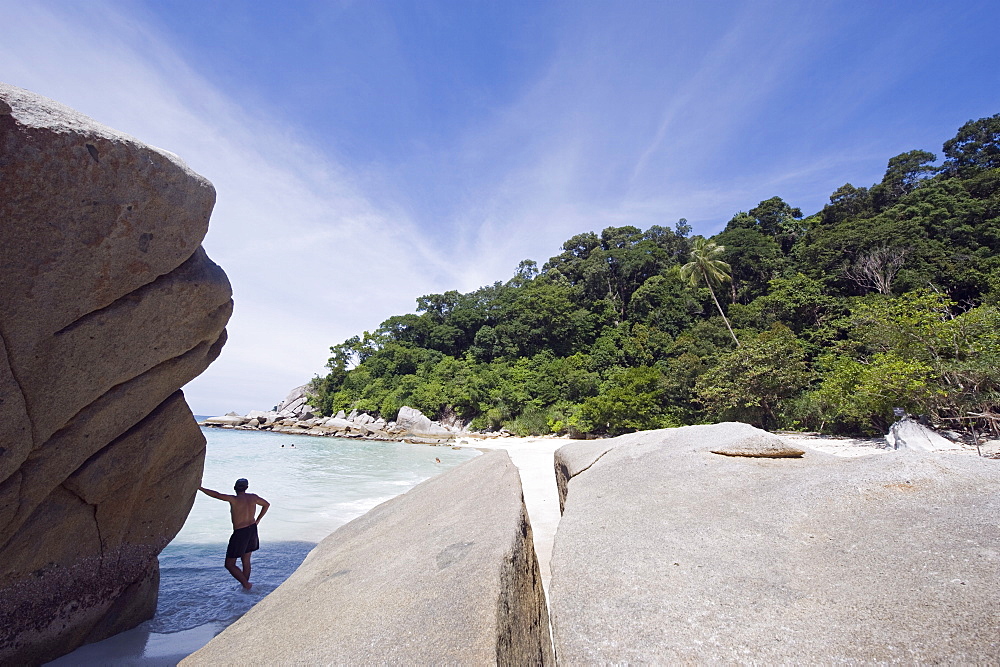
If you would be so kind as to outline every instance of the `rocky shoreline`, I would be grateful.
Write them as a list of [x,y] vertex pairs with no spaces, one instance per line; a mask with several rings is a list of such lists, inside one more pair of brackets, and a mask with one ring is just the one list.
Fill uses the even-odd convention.
[[[367,440],[405,442],[413,444],[448,445],[454,444],[473,445],[472,441],[511,437],[515,435],[504,429],[494,432],[470,430],[460,419],[447,423],[432,420],[416,409],[404,405],[393,422],[354,410],[347,415],[343,410],[332,417],[323,417],[317,409],[309,404],[308,384],[292,390],[282,402],[269,411],[252,410],[243,416],[233,412],[199,421],[198,426],[229,429],[252,430],[318,437],[354,438]],[[874,449],[915,449],[923,451],[962,451],[992,458],[1000,458],[1000,440],[985,440],[972,443],[963,442],[961,434],[946,431],[945,436],[907,417],[895,423],[885,437],[864,439],[861,454]],[[832,442],[849,441],[853,444],[863,443],[861,439],[788,432],[781,435],[798,439],[818,438]],[[566,436],[547,435],[532,438],[568,439]],[[823,446],[809,440],[809,446],[823,450]]]
[[511,434],[505,432],[483,433],[448,426],[432,421],[417,410],[404,406],[400,410],[397,420],[388,422],[365,413],[352,412],[346,415],[342,411],[333,417],[322,417],[309,412],[299,416],[283,416],[276,411],[252,411],[243,416],[233,413],[204,420],[198,425],[208,427],[247,430],[268,431],[278,433],[326,437],[353,438],[382,441],[400,441],[418,444],[444,444],[455,442],[458,438],[469,439],[484,439],[500,437]]
[[268,431],[279,433],[325,437],[355,438],[382,441],[399,441],[417,444],[452,444],[460,438],[466,441],[511,436],[509,431],[487,432],[473,431],[460,421],[450,424],[433,421],[418,410],[407,406],[401,407],[395,421],[389,421],[355,410],[346,415],[342,410],[332,417],[325,417],[309,404],[305,385],[293,390],[284,401],[269,411],[252,410],[243,416],[235,413],[209,418],[199,423],[199,426],[247,430]]

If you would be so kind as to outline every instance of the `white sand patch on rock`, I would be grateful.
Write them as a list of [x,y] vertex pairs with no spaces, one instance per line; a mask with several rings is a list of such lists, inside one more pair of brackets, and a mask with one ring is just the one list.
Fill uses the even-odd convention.
[[866,438],[858,438],[822,435],[817,433],[797,432],[777,432],[776,435],[791,445],[808,448],[841,457],[852,457],[873,455],[889,451],[888,445],[884,437]]

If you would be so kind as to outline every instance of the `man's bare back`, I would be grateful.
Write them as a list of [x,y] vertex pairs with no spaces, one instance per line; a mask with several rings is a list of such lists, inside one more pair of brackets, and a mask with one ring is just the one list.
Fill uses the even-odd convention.
[[258,505],[264,506],[261,516],[265,513],[268,506],[267,502],[255,494],[245,492],[234,496],[227,496],[226,499],[229,503],[231,508],[231,516],[234,530],[240,529],[258,521],[255,517],[256,509]]

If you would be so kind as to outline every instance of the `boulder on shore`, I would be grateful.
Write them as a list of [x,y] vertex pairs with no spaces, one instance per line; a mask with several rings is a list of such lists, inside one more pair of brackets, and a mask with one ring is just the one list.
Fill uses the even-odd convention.
[[0,363],[0,567],[0,664],[40,663],[137,625],[153,615],[158,581],[157,555],[183,525],[200,481],[206,443],[178,389],[203,371],[220,353],[232,307],[229,280],[200,247],[215,199],[214,187],[171,154],[143,144],[55,102],[16,87],[0,84]]
[[423,483],[345,525],[321,542],[288,580],[181,665],[193,666],[248,662],[258,664],[549,664],[553,662],[545,599],[517,469],[503,450],[476,458]]
[[206,425],[219,426],[240,426],[249,422],[251,420],[247,417],[226,415],[220,416],[207,418],[203,423]]
[[904,418],[894,423],[886,436],[886,440],[893,449],[905,449],[929,452],[936,451],[958,450],[962,449],[959,445],[945,438],[933,430],[919,423],[908,418]]
[[551,562],[550,609],[556,655],[565,664],[846,663],[984,663],[1000,658],[996,593],[1000,588],[1000,465],[979,457],[901,451],[844,459],[807,449],[800,458],[759,458],[714,454],[712,450],[742,450],[746,441],[768,435],[745,424],[726,423],[629,434],[608,441],[567,444],[555,453],[564,507]]
[[454,434],[444,427],[432,421],[418,410],[404,405],[399,411],[396,420],[395,431],[401,434],[427,438],[442,437],[450,437]]
[[309,404],[310,398],[307,391],[309,385],[302,385],[291,390],[284,400],[276,406],[275,410],[281,417],[292,417],[303,420],[308,419],[319,413],[318,410]]

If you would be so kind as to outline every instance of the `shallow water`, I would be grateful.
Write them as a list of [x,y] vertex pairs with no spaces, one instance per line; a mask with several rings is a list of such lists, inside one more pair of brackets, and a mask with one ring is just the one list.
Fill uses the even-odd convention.
[[170,665],[194,651],[243,614],[290,575],[316,543],[342,525],[384,501],[408,490],[419,482],[478,455],[477,450],[264,433],[252,431],[203,429],[209,444],[202,485],[229,494],[236,478],[247,477],[250,490],[272,503],[259,528],[261,549],[253,555],[252,591],[246,593],[223,567],[226,545],[232,529],[227,504],[199,493],[184,527],[160,555],[161,581],[156,616],[136,629],[84,647],[50,664],[60,665]]

